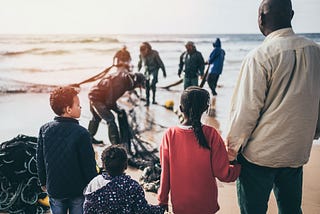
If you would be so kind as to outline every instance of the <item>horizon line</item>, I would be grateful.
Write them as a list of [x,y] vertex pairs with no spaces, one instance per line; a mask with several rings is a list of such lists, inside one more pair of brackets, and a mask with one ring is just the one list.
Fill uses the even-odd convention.
[[[114,35],[132,35],[136,36],[143,35],[259,35],[264,36],[260,33],[1,33],[0,31],[0,35]],[[320,32],[294,32],[297,34],[320,34]]]

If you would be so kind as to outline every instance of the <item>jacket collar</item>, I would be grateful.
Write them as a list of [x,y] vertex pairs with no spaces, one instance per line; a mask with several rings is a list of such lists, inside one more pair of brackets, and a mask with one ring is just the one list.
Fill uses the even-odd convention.
[[294,35],[294,32],[292,28],[282,28],[284,29],[280,29],[275,31],[271,33],[265,38],[264,42],[266,42],[274,39],[275,38],[284,37]]
[[65,117],[56,116],[54,119],[55,121],[60,122],[70,122],[79,124],[79,121],[73,118]]

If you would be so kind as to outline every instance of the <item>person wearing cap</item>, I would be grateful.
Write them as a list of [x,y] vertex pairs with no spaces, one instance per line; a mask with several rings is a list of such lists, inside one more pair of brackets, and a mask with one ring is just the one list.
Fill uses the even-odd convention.
[[101,144],[104,143],[93,138],[97,131],[100,122],[103,118],[107,122],[108,128],[108,135],[109,139],[112,144],[120,144],[120,138],[118,128],[115,122],[115,118],[111,110],[115,112],[120,116],[124,112],[117,106],[117,101],[126,91],[130,91],[137,87],[144,87],[145,82],[145,78],[143,74],[139,73],[135,73],[129,72],[126,66],[122,66],[124,67],[119,67],[115,73],[109,74],[98,82],[98,84],[93,86],[90,90],[89,94],[90,106],[90,110],[93,116],[89,123],[88,129],[93,139],[92,138],[94,144]]
[[184,72],[185,73],[184,78],[184,89],[185,89],[190,86],[198,86],[198,76],[203,77],[205,64],[203,57],[201,53],[202,52],[197,51],[195,45],[192,41],[190,41],[185,44],[186,51],[181,54],[178,72],[178,76],[180,77],[182,72]]
[[216,88],[219,77],[221,75],[223,68],[225,53],[225,52],[221,47],[221,42],[219,38],[217,38],[213,45],[214,48],[209,57],[208,63],[211,67],[208,74],[207,78],[207,82],[211,90],[213,96],[217,95]]
[[163,62],[160,57],[158,52],[157,51],[152,49],[151,45],[147,42],[143,42],[140,47],[140,52],[138,66],[138,68],[139,72],[143,66],[144,68],[144,74],[146,78],[146,88],[145,86],[146,94],[146,102],[145,106],[149,106],[150,102],[149,100],[150,94],[150,90],[151,88],[153,94],[152,99],[152,103],[155,104],[157,103],[155,99],[156,91],[156,85],[158,81],[158,72],[160,68],[163,72],[163,75],[165,79],[166,77],[166,70]]

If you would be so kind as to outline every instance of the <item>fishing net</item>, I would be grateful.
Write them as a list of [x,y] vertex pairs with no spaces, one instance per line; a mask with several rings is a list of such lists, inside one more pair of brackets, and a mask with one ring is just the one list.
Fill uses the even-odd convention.
[[159,157],[157,156],[158,150],[153,148],[151,143],[146,141],[141,138],[138,128],[138,124],[136,118],[136,112],[133,110],[129,111],[130,124],[129,125],[127,113],[123,110],[119,115],[118,113],[118,120],[120,128],[121,143],[125,146],[128,152],[129,159],[128,164],[133,167],[143,170],[142,176],[140,178],[140,183],[146,191],[157,192],[160,182],[160,176],[161,172],[160,161]]
[[23,214],[41,214],[46,212],[49,208],[38,203],[38,199],[43,199],[48,195],[42,191],[38,180],[36,162],[36,152],[37,138],[24,135],[18,135],[18,136],[8,141],[2,143],[0,149],[0,186],[1,190],[0,195],[0,211]]

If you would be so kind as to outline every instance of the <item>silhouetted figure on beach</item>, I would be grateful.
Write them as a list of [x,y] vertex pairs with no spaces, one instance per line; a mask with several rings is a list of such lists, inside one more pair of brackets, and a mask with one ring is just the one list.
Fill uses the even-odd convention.
[[190,41],[185,44],[186,51],[181,54],[180,59],[178,72],[178,76],[180,77],[182,72],[184,72],[185,73],[184,78],[184,89],[185,89],[190,86],[198,86],[198,79],[199,75],[202,78],[204,74],[204,69],[205,63],[202,55],[201,52],[197,51],[195,44],[191,41]]
[[117,65],[121,64],[130,65],[131,61],[131,56],[128,50],[127,51],[127,47],[125,45],[118,51],[117,51],[113,58],[113,64]]
[[219,38],[217,38],[213,45],[214,48],[209,57],[208,64],[211,65],[207,78],[207,82],[211,90],[213,96],[217,95],[216,89],[218,80],[222,72],[223,68],[225,53],[225,52],[221,47],[221,42]]
[[[269,197],[272,189],[276,198],[279,213],[302,214],[301,206],[303,185],[303,165],[308,162],[314,138],[318,140],[320,133],[320,46],[312,41],[295,34],[291,26],[291,21],[294,14],[290,0],[263,0],[260,5],[258,15],[258,22],[260,30],[266,38],[261,45],[246,56],[243,62],[238,80],[232,97],[229,128],[227,139],[228,147],[239,151],[238,160],[242,166],[241,174],[237,182],[237,189],[239,206],[242,214],[267,213]],[[235,154],[229,153],[229,160],[235,159]]]
[[150,90],[151,88],[153,94],[152,97],[152,103],[155,104],[157,103],[155,98],[156,94],[156,85],[158,81],[158,72],[161,67],[161,71],[162,70],[164,78],[166,78],[166,70],[164,65],[157,51],[152,49],[151,45],[147,42],[143,42],[140,47],[140,52],[138,66],[138,68],[139,72],[142,68],[146,79],[146,89],[145,87],[146,93],[146,106],[149,106],[150,102]]
[[99,124],[102,118],[107,122],[108,128],[108,135],[109,139],[112,144],[120,144],[120,140],[119,131],[117,126],[115,122],[115,118],[112,112],[113,111],[120,115],[124,112],[117,106],[117,101],[125,92],[130,91],[137,87],[144,86],[145,82],[145,78],[143,74],[139,73],[135,73],[129,72],[126,66],[122,67],[119,67],[115,73],[109,74],[98,82],[99,83],[91,88],[89,94],[90,106],[90,110],[93,116],[89,123],[88,129],[93,138],[93,144],[100,144],[104,142],[96,140],[94,137],[98,129]]

